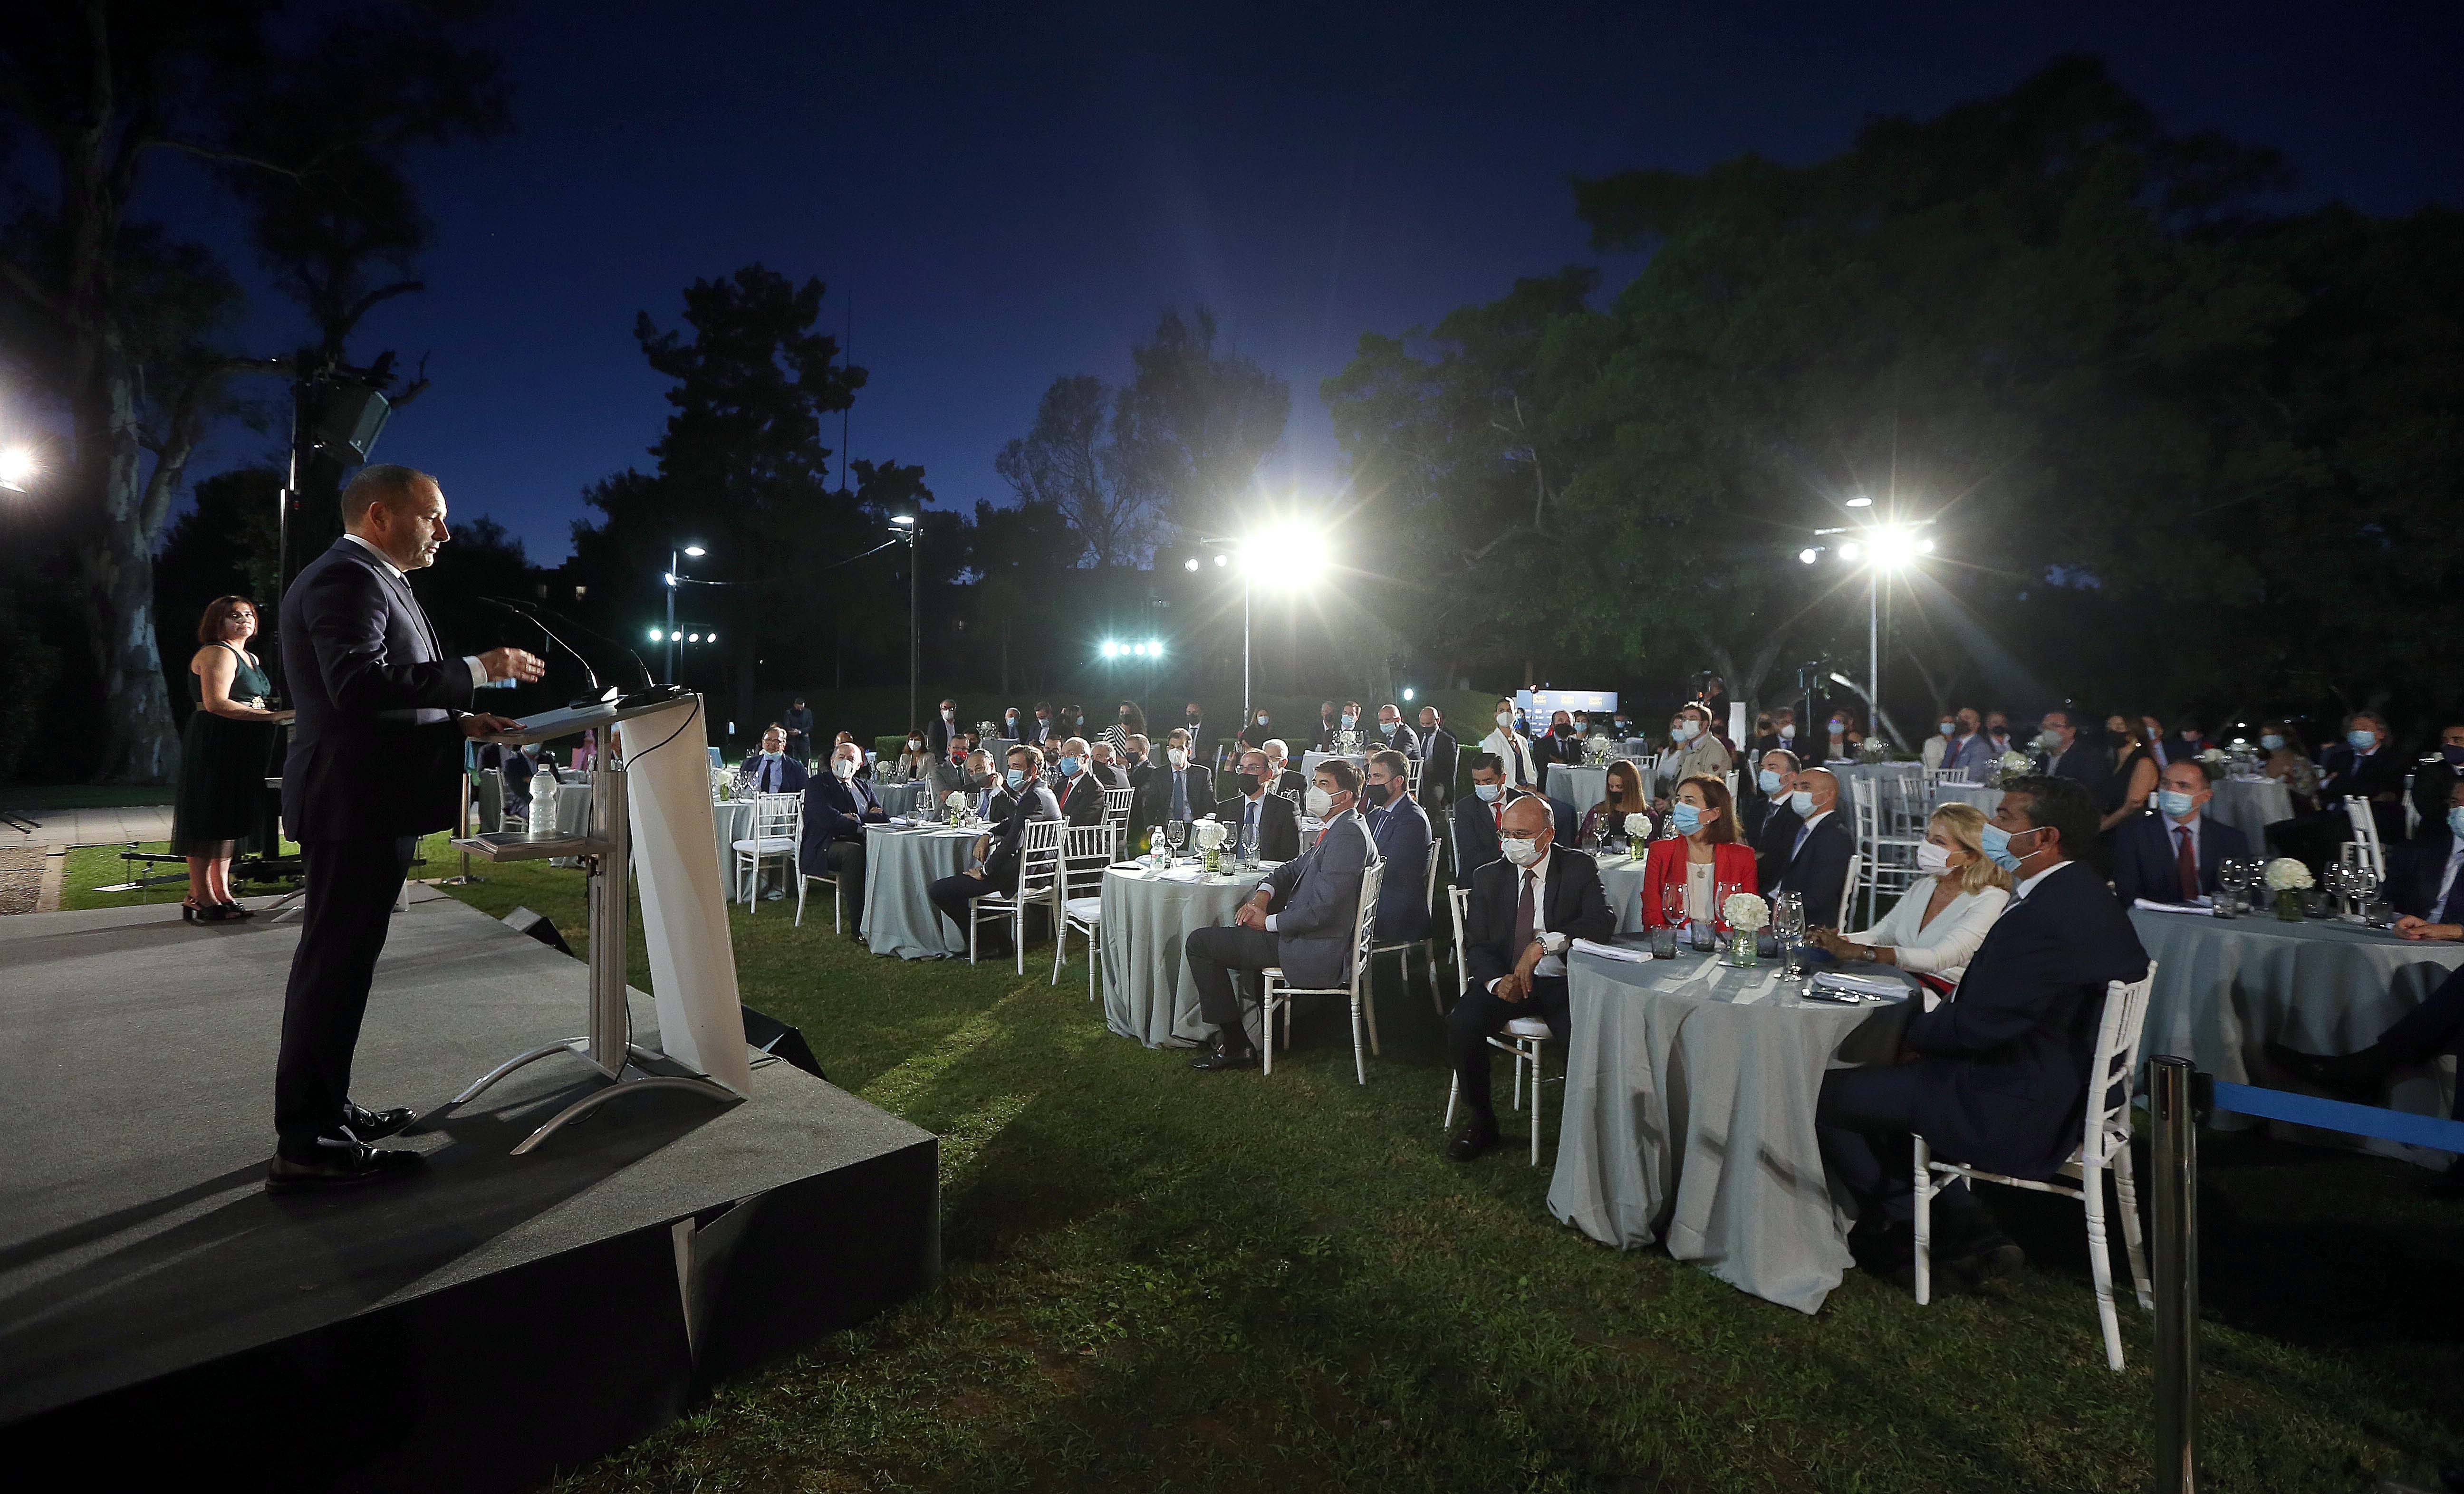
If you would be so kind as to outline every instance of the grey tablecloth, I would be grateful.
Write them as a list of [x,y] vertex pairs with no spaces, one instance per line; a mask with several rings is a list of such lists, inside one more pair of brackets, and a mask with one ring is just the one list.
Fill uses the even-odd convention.
[[936,786],[923,780],[909,780],[901,782],[875,782],[875,793],[885,811],[891,816],[912,816],[917,812],[918,804]]
[[[2145,1018],[2144,1054],[2189,1057],[2201,1068],[2227,1082],[2280,1085],[2284,1080],[2264,1059],[2262,1045],[2271,1039],[2306,1052],[2342,1053],[2366,1046],[2464,962],[2464,944],[2406,941],[2387,934],[2328,922],[2283,923],[2271,913],[2218,920],[2209,916],[2133,910],[2130,915],[2144,947],[2159,965]],[[2449,1060],[2435,1069],[2409,1071],[2392,1086],[2388,1103],[2396,1110],[2445,1117],[2454,1079]],[[2365,1150],[2444,1167],[2448,1154],[2373,1139]],[[2329,1140],[2325,1133],[2303,1132],[2303,1139]]]
[[1844,1211],[1834,1205],[1813,1124],[1821,1080],[1828,1066],[1886,1059],[1901,1014],[1898,1003],[1852,1007],[1804,1002],[1777,988],[1775,963],[1750,971],[1727,970],[1705,956],[1637,965],[1578,953],[1570,960],[1571,1028],[1557,1160],[1548,1199],[1552,1215],[1604,1242],[1629,1248],[1663,1241],[1674,1258],[1696,1263],[1740,1289],[1807,1313],[1815,1312],[1850,1264]]
[[1602,856],[1597,859],[1606,900],[1617,917],[1617,934],[1636,934],[1644,932],[1640,902],[1640,895],[1644,880],[1644,859],[1639,856]]
[[[554,782],[542,772],[534,781],[530,835],[535,839],[585,834],[588,827],[592,792],[587,780]],[[715,852],[723,896],[737,901],[737,883],[733,859],[733,842],[752,834],[754,806],[750,802],[729,801],[714,804]],[[561,867],[579,866],[571,858],[557,858],[552,864]],[[779,874],[773,867],[763,876],[775,885]]]
[[1606,767],[1578,766],[1552,761],[1546,770],[1546,797],[1571,804],[1578,817],[1602,802],[1606,796]]
[[968,870],[979,829],[911,829],[875,824],[867,826],[865,911],[861,932],[872,953],[911,959],[966,954],[965,934],[942,919],[928,898],[931,882]]
[[2217,822],[2231,825],[2245,835],[2254,858],[2267,855],[2266,825],[2295,817],[2290,794],[2281,782],[2273,779],[2252,781],[2228,779],[2216,782],[2207,813]]
[[1945,781],[1934,787],[1933,802],[1936,807],[1951,802],[1966,802],[1978,808],[1990,818],[1998,807],[2003,791],[1999,788]]
[[1218,1029],[1199,1016],[1198,994],[1189,978],[1182,941],[1193,929],[1229,924],[1238,906],[1270,868],[1188,881],[1197,868],[1184,867],[1169,876],[1114,867],[1104,874],[1101,889],[1104,1005],[1108,1027],[1150,1046],[1195,1045],[1211,1038]]
[[1301,770],[1305,779],[1313,777],[1316,767],[1332,757],[1345,756],[1356,766],[1365,769],[1367,755],[1365,751],[1347,755],[1331,754],[1313,751],[1305,751],[1302,758]]

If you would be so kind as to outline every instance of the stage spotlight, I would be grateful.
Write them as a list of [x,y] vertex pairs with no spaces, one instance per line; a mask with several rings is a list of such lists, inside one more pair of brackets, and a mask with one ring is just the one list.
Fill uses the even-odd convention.
[[1119,645],[1111,641],[1104,641],[1099,648],[1099,654],[1105,659],[1110,660],[1117,657],[1119,652]]
[[665,634],[662,628],[654,626],[649,629],[649,640],[655,644],[664,640]]
[[1145,649],[1149,657],[1160,658],[1163,654],[1163,646],[1159,641],[1150,639],[1145,646]]
[[25,447],[17,447],[0,452],[0,487],[21,491],[37,471],[37,465],[33,449]]
[[1804,564],[1811,565],[1816,562],[1820,552],[1816,548],[1807,547],[1799,551],[1796,558]]
[[1401,692],[1401,700],[1408,703],[1415,699],[1415,691],[1407,686]]
[[1184,569],[1193,574],[1200,569],[1199,559],[1193,556],[1184,560]]
[[689,633],[687,641],[690,643],[699,643],[701,640],[701,636],[698,632]]
[[717,634],[714,631],[707,634],[705,641],[714,644],[717,641]]
[[1882,570],[1893,571],[1910,563],[1917,552],[1914,539],[1907,531],[1895,527],[1884,527],[1873,531],[1869,547],[1873,565]]

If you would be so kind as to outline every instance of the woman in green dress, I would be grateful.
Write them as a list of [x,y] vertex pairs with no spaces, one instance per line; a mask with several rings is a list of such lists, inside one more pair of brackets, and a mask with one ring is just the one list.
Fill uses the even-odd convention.
[[201,645],[189,664],[189,691],[194,710],[187,723],[172,829],[172,850],[187,860],[190,887],[182,916],[189,922],[217,922],[251,916],[231,896],[228,872],[237,841],[252,832],[258,815],[274,743],[274,726],[293,714],[265,707],[272,684],[248,646],[257,630],[257,610],[248,598],[226,595],[208,604],[196,632]]

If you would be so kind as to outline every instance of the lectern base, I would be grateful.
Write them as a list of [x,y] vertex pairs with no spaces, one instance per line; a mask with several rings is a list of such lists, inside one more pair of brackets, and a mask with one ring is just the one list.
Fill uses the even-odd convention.
[[[850,1325],[934,1283],[938,1269],[936,1144],[933,1136],[781,1062],[753,1069],[750,1101],[725,1110],[639,1079],[619,1087],[567,1060],[534,1064],[400,1141],[428,1153],[424,1175],[330,1195],[266,1195],[260,1185],[271,1142],[269,1088],[296,924],[189,927],[163,906],[0,918],[0,969],[36,973],[0,1001],[0,1093],[44,1101],[0,1105],[0,1466],[100,1469],[103,1483],[284,1488],[511,1490],[537,1486],[667,1424],[712,1382]],[[584,966],[435,891],[415,888],[410,911],[394,920],[362,1036],[353,1088],[367,1104],[440,1105],[494,1061],[572,1022],[587,979]],[[589,1110],[531,1155],[509,1154],[550,1115],[601,1093],[636,1096]],[[657,1030],[648,998],[634,1000],[636,1031]]]

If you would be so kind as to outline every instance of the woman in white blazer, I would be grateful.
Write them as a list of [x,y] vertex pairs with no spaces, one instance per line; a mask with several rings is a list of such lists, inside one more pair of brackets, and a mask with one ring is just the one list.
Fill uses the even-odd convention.
[[1846,935],[1831,930],[1811,931],[1810,939],[1844,963],[1882,962],[1955,984],[2011,898],[2011,877],[1983,856],[1980,834],[1987,818],[1979,808],[1962,802],[1939,806],[1928,819],[1925,840],[1919,848],[1919,866],[1932,874],[1916,882],[1877,926]]

